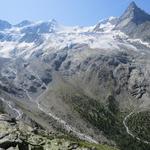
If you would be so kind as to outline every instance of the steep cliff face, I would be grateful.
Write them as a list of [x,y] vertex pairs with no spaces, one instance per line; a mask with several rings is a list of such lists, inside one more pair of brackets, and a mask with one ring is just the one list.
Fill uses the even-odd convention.
[[150,25],[150,15],[141,9],[133,2],[132,2],[122,16],[120,17],[116,26],[115,29],[118,29],[124,32],[134,38],[140,38],[145,41],[150,41],[149,33],[150,33],[149,27]]

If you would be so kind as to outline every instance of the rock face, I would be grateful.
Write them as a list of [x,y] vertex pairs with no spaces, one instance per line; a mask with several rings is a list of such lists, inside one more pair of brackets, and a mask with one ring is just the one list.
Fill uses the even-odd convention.
[[150,15],[148,14],[137,6],[134,2],[132,2],[124,13],[119,19],[116,25],[115,29],[118,29],[124,32],[134,38],[141,38],[141,39],[146,41],[150,41],[150,36],[149,38],[150,32],[150,28],[149,30],[150,22]]

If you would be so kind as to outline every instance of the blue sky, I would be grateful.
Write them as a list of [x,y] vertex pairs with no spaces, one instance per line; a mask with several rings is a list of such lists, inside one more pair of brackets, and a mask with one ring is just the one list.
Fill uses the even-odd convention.
[[[49,20],[54,18],[55,19],[62,24],[67,25],[91,25],[95,24],[100,20],[109,16],[120,16],[125,9],[132,0],[0,0],[0,19],[6,20],[13,24],[14,24],[21,21],[26,19],[35,21],[38,20],[45,20],[43,21]],[[150,1],[148,0],[135,0],[138,6],[150,13]]]

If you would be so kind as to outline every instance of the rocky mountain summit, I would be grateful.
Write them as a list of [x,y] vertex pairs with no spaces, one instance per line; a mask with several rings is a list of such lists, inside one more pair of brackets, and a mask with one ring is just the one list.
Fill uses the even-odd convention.
[[124,32],[134,38],[140,38],[145,41],[149,41],[150,39],[149,34],[150,36],[149,24],[150,26],[150,15],[148,14],[137,6],[135,3],[136,2],[132,2],[124,13],[119,19],[117,24],[115,28],[116,29],[122,30]]
[[146,150],[150,149],[149,140],[149,136],[144,136],[150,133],[148,126],[142,118],[149,118],[150,99],[150,43],[149,39],[150,19],[149,15],[132,2],[121,17],[113,17],[100,21],[96,25],[88,27],[82,27],[78,26],[72,27],[64,26],[60,24],[54,19],[46,22],[34,22],[26,20],[16,25],[11,25],[4,21],[0,21],[0,109],[2,113],[7,113],[18,121],[23,121],[32,127],[34,122],[43,129],[49,132],[68,135],[75,139],[79,139],[82,141],[87,141],[87,146],[89,143],[100,144],[107,144],[122,150]]

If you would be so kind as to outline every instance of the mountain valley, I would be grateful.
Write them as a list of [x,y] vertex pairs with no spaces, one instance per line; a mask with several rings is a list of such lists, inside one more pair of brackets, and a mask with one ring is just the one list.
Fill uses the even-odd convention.
[[[25,20],[16,25],[12,25],[6,21],[0,20],[0,105],[0,115],[7,119],[0,119],[0,130],[3,130],[5,124],[7,124],[6,130],[10,127],[10,132],[5,134],[10,134],[12,137],[17,136],[20,141],[20,132],[24,133],[26,138],[25,142],[27,146],[19,146],[25,143],[14,142],[9,146],[3,145],[4,136],[0,134],[0,148],[7,149],[11,147],[17,150],[74,150],[146,150],[150,149],[150,142],[149,138],[150,130],[149,126],[150,96],[150,15],[141,9],[133,2],[132,2],[120,18],[112,17],[101,21],[96,25],[88,27],[82,27],[78,26],[72,27],[61,25],[56,20],[33,22]],[[35,139],[40,140],[45,140],[44,144],[34,146],[26,141]],[[24,132],[30,128],[32,130],[36,129],[37,133],[30,134]],[[16,131],[11,133],[12,128]],[[21,123],[21,127],[16,127]],[[13,119],[13,122],[8,120]]]

